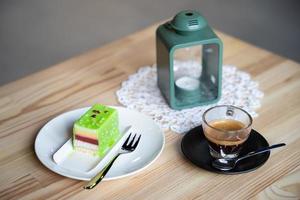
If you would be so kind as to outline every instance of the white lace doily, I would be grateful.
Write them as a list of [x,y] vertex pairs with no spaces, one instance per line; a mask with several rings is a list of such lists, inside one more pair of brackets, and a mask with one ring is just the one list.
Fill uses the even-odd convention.
[[[157,80],[156,65],[153,66],[148,66],[142,67],[134,74],[129,76],[128,80],[124,81],[120,89],[116,92],[119,102],[130,109],[136,110],[152,117],[161,127],[164,131],[170,129],[175,132],[179,133],[183,133],[201,124],[201,118],[204,111],[209,108],[215,105],[228,104],[240,107],[248,111],[253,117],[257,116],[255,111],[260,105],[260,101],[264,95],[258,88],[258,83],[253,81],[248,73],[243,72],[237,69],[236,67],[227,65],[223,66],[222,85],[222,95],[220,100],[218,103],[205,106],[193,107],[195,108],[180,110],[180,111],[171,109],[166,102],[157,86]],[[184,62],[176,62],[177,67],[182,68],[189,66],[190,70],[190,63]]]

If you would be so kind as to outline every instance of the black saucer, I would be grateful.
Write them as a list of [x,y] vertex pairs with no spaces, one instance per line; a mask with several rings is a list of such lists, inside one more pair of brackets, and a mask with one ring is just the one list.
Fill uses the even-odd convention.
[[[186,133],[182,140],[181,144],[181,148],[183,153],[191,162],[199,167],[209,171],[218,173],[227,174],[237,174],[249,172],[254,170],[258,168],[264,164],[268,159],[270,155],[270,151],[251,157],[250,157],[237,163],[236,167],[234,169],[227,171],[222,171],[212,167],[211,163],[213,158],[210,156],[208,144],[203,133],[202,126],[199,126]],[[259,148],[270,146],[264,137],[254,130],[252,130],[249,137],[245,143],[241,152],[240,156],[244,155],[251,151],[253,151]]]

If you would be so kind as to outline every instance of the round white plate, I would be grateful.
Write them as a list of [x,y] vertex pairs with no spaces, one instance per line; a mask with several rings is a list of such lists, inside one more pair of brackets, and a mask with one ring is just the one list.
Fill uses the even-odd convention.
[[[86,156],[81,158],[77,155],[71,159],[75,163],[71,165],[65,164],[69,162],[56,163],[53,159],[53,155],[72,137],[72,128],[75,121],[90,108],[83,108],[67,112],[60,115],[48,122],[39,132],[35,141],[35,151],[38,158],[45,166],[54,172],[67,177],[80,180],[89,180],[96,175],[108,160],[107,156],[113,156],[108,154],[102,161],[100,159],[96,162],[100,162],[93,169],[89,170],[85,170],[81,169],[81,164],[88,163],[86,159],[90,159]],[[163,132],[155,122],[149,117],[137,112],[121,107],[113,107],[118,110],[119,118],[119,130],[125,134],[124,132],[128,126],[132,126],[130,131],[134,133],[141,134],[141,139],[138,146],[134,152],[122,155],[117,159],[112,167],[103,180],[110,180],[120,178],[134,174],[144,169],[152,163],[153,163],[163,150],[165,140]],[[66,155],[66,159],[73,156]],[[128,136],[126,136],[124,136],[120,141]],[[90,161],[94,162],[95,160]]]

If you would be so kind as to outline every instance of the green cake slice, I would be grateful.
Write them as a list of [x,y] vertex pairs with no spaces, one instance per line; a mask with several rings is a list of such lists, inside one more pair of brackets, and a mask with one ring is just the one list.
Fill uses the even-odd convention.
[[118,127],[119,127],[118,114],[117,110],[100,104],[96,104],[91,108],[74,123],[73,132],[73,143],[74,149],[103,157],[107,152],[117,142],[120,137],[120,133]]

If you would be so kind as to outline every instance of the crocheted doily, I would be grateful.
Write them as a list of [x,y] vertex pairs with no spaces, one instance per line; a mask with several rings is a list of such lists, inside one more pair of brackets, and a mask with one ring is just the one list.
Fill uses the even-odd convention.
[[[157,78],[156,65],[152,66],[141,67],[135,74],[129,76],[128,80],[124,81],[120,89],[116,92],[119,102],[130,109],[138,111],[152,117],[152,119],[158,123],[163,130],[171,129],[173,131],[179,133],[184,133],[193,128],[201,124],[201,118],[204,111],[209,108],[216,105],[227,104],[238,106],[248,111],[254,118],[258,115],[255,111],[260,105],[260,101],[264,95],[258,88],[258,83],[252,80],[249,74],[238,70],[235,66],[225,65],[223,67],[222,82],[222,95],[220,100],[218,103],[205,106],[200,106],[188,109],[180,110],[180,111],[171,109],[161,94],[157,84]],[[181,62],[178,61],[174,63],[174,69],[178,67],[183,70],[188,67],[189,70],[198,69],[199,73],[199,65],[189,62],[191,61]]]

